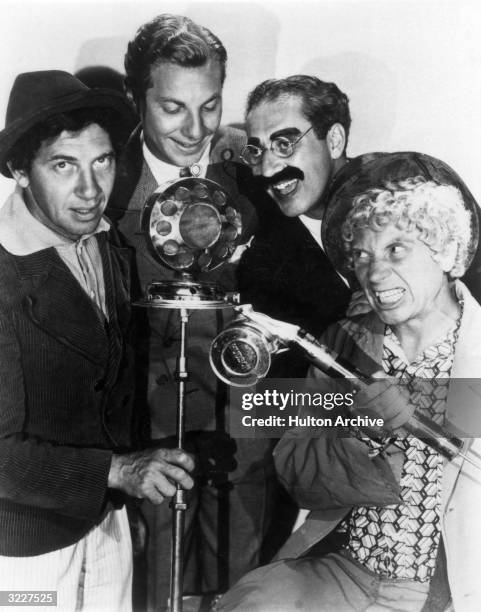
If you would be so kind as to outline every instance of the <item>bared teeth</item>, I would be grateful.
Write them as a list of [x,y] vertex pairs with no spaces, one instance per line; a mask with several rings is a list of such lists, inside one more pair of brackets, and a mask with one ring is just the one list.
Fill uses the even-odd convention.
[[396,302],[400,299],[403,294],[405,290],[401,288],[394,289],[382,291],[374,291],[377,300],[382,304],[391,304]]
[[272,186],[273,190],[278,194],[283,195],[288,195],[293,192],[296,188],[298,183],[298,179],[293,179],[291,180],[283,181],[276,184]]

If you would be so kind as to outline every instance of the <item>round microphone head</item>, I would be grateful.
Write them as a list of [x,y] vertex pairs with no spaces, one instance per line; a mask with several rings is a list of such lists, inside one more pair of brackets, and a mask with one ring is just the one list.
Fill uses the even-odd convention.
[[241,215],[232,205],[226,191],[216,182],[204,178],[190,177],[171,182],[158,188],[147,201],[142,212],[141,229],[148,237],[151,249],[156,257],[167,266],[178,271],[196,273],[214,269],[226,261],[231,257],[240,241],[242,229]]

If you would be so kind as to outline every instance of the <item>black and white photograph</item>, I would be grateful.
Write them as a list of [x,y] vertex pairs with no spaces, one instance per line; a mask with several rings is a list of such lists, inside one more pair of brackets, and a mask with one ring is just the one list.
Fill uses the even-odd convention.
[[0,432],[0,605],[80,612],[475,612],[481,611],[481,383],[481,169],[481,7],[473,0],[166,1],[21,0],[0,3]]

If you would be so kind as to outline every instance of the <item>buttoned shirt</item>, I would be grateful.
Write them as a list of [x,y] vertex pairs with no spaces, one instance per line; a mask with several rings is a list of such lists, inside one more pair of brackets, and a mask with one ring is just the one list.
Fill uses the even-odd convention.
[[[382,508],[374,507],[359,507],[354,509],[345,524],[349,533],[348,550],[352,557],[376,573],[390,579],[410,579],[425,583],[431,578],[434,570],[440,535],[441,484],[443,461],[442,456],[419,439],[409,436],[396,442],[404,451],[405,459],[400,482],[401,504]],[[435,422],[442,425],[456,338],[457,328],[451,329],[445,337],[425,350],[422,355],[410,362],[407,358],[394,333],[387,326],[385,334],[382,366],[387,375],[405,380],[409,390],[414,394],[419,386],[417,402]],[[418,386],[417,379],[427,379],[430,384]]]

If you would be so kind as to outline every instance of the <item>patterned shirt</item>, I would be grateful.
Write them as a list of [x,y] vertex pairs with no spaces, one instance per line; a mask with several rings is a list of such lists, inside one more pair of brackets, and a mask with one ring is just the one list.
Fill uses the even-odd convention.
[[[429,581],[434,570],[440,535],[440,512],[443,457],[420,440],[410,435],[403,439],[395,439],[395,444],[404,451],[405,457],[400,480],[400,504],[383,507],[359,507],[354,509],[343,525],[348,534],[347,550],[353,558],[377,574],[390,579],[409,579],[421,582]],[[411,401],[427,416],[442,426],[444,419],[445,407],[457,333],[457,327],[449,332],[445,338],[426,349],[423,354],[410,363],[391,329],[387,326],[384,340],[382,366],[387,375],[399,378],[406,382]]]

